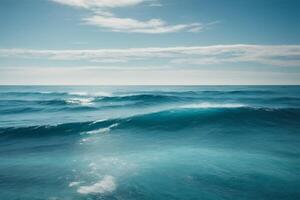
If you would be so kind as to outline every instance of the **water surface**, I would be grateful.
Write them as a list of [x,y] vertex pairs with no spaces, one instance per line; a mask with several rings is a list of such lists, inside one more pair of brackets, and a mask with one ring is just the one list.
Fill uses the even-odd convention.
[[134,199],[192,199],[212,200],[227,199],[273,199],[300,199],[300,86],[191,86],[187,87],[145,86],[116,87],[76,86],[0,86],[0,199],[48,200],[121,199],[127,200]]

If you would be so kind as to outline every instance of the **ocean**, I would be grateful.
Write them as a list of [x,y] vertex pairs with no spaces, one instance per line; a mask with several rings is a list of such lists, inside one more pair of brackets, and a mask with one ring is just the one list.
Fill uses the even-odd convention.
[[0,200],[7,200],[143,200],[255,200],[300,200],[300,86],[81,86],[0,86]]

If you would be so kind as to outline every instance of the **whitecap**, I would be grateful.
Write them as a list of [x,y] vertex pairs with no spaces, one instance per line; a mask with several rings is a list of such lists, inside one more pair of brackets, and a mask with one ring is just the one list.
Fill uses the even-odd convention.
[[72,187],[77,186],[81,183],[79,182],[71,182],[70,184],[69,182],[69,187]]
[[247,107],[247,106],[243,104],[231,103],[225,103],[221,104],[217,103],[199,103],[197,104],[190,104],[181,106],[181,108],[205,108],[203,109],[208,108],[234,108]]
[[94,124],[101,122],[107,121],[109,119],[103,118],[105,119],[101,119],[91,122],[91,125]]
[[67,94],[71,95],[82,96],[86,96],[89,94],[85,92],[70,92]]
[[108,97],[112,96],[112,94],[107,92],[97,92],[93,93],[83,92],[77,91],[79,92],[68,92],[69,95],[82,96],[86,96],[101,97]]
[[83,194],[87,194],[98,193],[103,194],[101,193],[113,192],[116,188],[115,178],[112,176],[106,175],[103,179],[96,183],[92,185],[86,186],[82,186],[78,188],[77,192]]
[[93,100],[95,99],[91,98],[72,98],[65,101],[68,102],[66,103],[73,104],[87,105],[91,105]]

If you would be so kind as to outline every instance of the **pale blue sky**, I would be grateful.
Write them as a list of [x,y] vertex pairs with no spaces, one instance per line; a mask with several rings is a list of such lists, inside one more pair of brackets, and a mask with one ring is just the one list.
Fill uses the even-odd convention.
[[293,0],[152,0],[0,0],[0,84],[300,84],[300,1]]

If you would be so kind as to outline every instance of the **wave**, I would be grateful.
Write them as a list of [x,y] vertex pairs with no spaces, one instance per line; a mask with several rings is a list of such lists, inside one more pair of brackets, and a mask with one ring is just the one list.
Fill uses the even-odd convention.
[[97,106],[93,98],[70,98],[63,100],[64,99],[42,100],[44,101],[36,100],[0,100],[0,112],[3,114],[17,114],[21,115],[25,113],[39,112],[41,111],[45,113],[47,112],[66,111],[66,112],[71,111],[90,111],[110,109],[114,109],[126,106],[127,107],[135,107],[136,105],[142,103],[134,102],[111,102],[103,103]]
[[147,103],[159,103],[178,102],[198,100],[203,99],[201,100],[210,99],[227,99],[231,97],[236,99],[236,95],[240,98],[240,96],[259,95],[266,95],[270,98],[269,94],[274,94],[274,91],[251,90],[247,90],[243,91],[244,90],[222,91],[216,91],[208,90],[206,91],[197,91],[169,92],[156,92],[158,91],[152,92],[143,92],[127,94],[122,95],[116,94],[108,96],[96,97],[94,102],[106,102],[113,101],[111,102],[120,101],[137,101]]
[[44,109],[39,108],[27,107],[13,107],[11,108],[3,108],[0,110],[1,112],[1,114],[9,114],[24,113],[28,113],[39,112],[43,110]]
[[13,91],[9,92],[0,92],[1,96],[16,98],[30,97],[37,98],[58,98],[69,99],[67,103],[82,104],[86,104],[88,100],[79,101],[75,100],[73,102],[71,98],[84,98],[89,99],[93,98],[92,102],[127,101],[138,101],[148,103],[158,103],[176,101],[180,101],[197,99],[206,98],[220,98],[224,95],[224,98],[233,97],[237,97],[253,95],[264,95],[275,94],[275,91],[265,90],[230,90],[226,91],[222,90],[198,90],[194,91],[148,91],[133,93],[126,94],[110,93],[102,91],[93,92],[71,91],[65,91],[61,92],[53,91],[25,91],[17,92]]
[[41,105],[47,105],[49,106],[54,105],[52,106],[63,105],[73,104],[86,105],[90,104],[93,102],[94,98],[69,98],[65,99],[57,99],[39,100],[0,100],[0,105],[6,106],[9,105],[32,105],[36,104]]
[[140,95],[144,94],[149,95],[160,95],[179,96],[194,96],[201,95],[199,96],[208,95],[249,95],[268,94],[268,95],[272,94],[276,94],[278,92],[267,90],[226,90],[228,91],[220,90],[191,90],[189,91],[151,91],[139,92],[135,94],[130,94],[133,95]]
[[0,100],[0,106],[1,104],[0,112],[3,114],[20,114],[38,112],[44,112],[61,111],[82,110],[80,111],[87,110],[93,110],[97,109],[91,106],[92,104],[93,106],[92,100],[88,99],[72,98],[71,99],[61,100],[60,99],[46,100],[40,101],[42,100]]
[[182,97],[171,96],[167,95],[153,94],[130,94],[128,95],[118,95],[107,97],[97,98],[96,101],[135,101],[154,102],[163,102],[161,101],[167,102],[173,100],[177,100],[181,98]]
[[30,91],[26,92],[22,91],[23,92],[0,92],[1,95],[10,96],[76,96],[80,97],[83,96],[87,96],[102,97],[111,96],[111,93],[103,92],[96,92],[92,93],[84,92],[77,91],[79,92],[73,91],[75,92],[64,92],[46,91]]
[[37,105],[54,106],[63,105],[67,105],[67,104],[66,100],[60,99],[51,99],[47,100],[0,100],[0,105],[5,106],[22,106]]
[[140,95],[144,94],[149,95],[156,95],[154,94],[163,95],[170,95],[174,96],[189,95],[209,94],[274,94],[278,92],[264,89],[259,89],[253,90],[255,89],[228,90],[196,90],[186,90],[186,87],[184,91],[160,90],[146,91],[141,91],[129,94],[125,94],[124,96],[127,95],[131,95],[129,96],[136,95]]
[[1,92],[1,95],[12,96],[29,96],[44,95],[42,96],[49,95],[67,95],[70,93],[64,92],[52,92],[44,91],[40,91],[38,92]]
[[281,128],[292,126],[300,127],[299,118],[300,120],[300,109],[296,108],[266,108],[244,107],[224,107],[194,108],[179,108],[150,113],[141,114],[123,118],[114,118],[105,120],[70,123],[66,123],[57,125],[50,125],[26,127],[16,127],[0,128],[0,134],[9,137],[17,136],[20,137],[41,137],[49,135],[74,134],[85,133],[90,133],[94,134],[106,132],[105,130],[124,129],[162,130],[175,131],[197,127],[205,127],[213,125],[215,127],[222,127],[225,129],[232,126],[244,126],[255,127],[260,125],[265,126],[278,126]]
[[258,94],[264,95],[271,94],[275,94],[276,92],[268,90],[233,90],[225,91],[221,91],[215,90],[217,91],[212,90],[208,90],[206,91],[205,91],[200,92],[204,94],[217,95],[228,95],[226,94],[231,95],[260,95]]
[[[133,93],[124,95],[104,96],[84,96],[88,93],[82,93],[78,92],[72,93],[54,93],[57,94],[61,94],[76,95],[74,96],[57,96],[29,99],[25,98],[21,99],[0,99],[1,113],[6,114],[18,114],[45,111],[90,111],[122,108],[120,107],[133,108],[143,106],[164,105],[170,103],[170,107],[175,104],[180,105],[181,108],[232,108],[247,107],[247,104],[260,106],[267,105],[293,107],[299,107],[300,98],[296,97],[265,97],[261,98],[247,97],[238,97],[238,100],[234,97],[224,97],[220,96],[218,97],[206,95],[201,95],[194,91],[186,91],[182,92],[163,92],[143,93],[137,94]],[[231,103],[237,101],[242,103]],[[225,101],[230,102],[230,103],[222,103]],[[232,92],[241,92],[239,91],[229,91]],[[258,92],[254,90],[250,92]],[[216,93],[220,91],[212,91]],[[46,92],[38,92],[42,94]],[[185,103],[189,101],[189,105]],[[203,91],[206,92],[213,92],[211,91]],[[199,94],[195,96],[193,96],[194,94]]]
[[[6,100],[8,105],[13,104],[21,104],[34,103],[42,105],[83,105],[81,106],[92,105],[93,103],[104,102],[129,102],[136,103],[133,105],[149,105],[161,103],[180,102],[201,100],[204,101],[212,101],[216,100],[219,101],[228,99],[233,99],[238,98],[233,94],[239,94],[239,99],[245,98],[247,97],[240,97],[240,94],[251,94],[255,95],[260,94],[266,94],[273,93],[272,91],[252,90],[212,91],[214,90],[206,90],[202,91],[181,91],[177,92],[171,91],[162,91],[144,92],[125,94],[116,94],[101,92],[88,93],[86,92],[51,92],[47,91],[37,92],[12,92],[0,93],[8,95],[8,99],[12,95],[22,97],[28,95],[29,98],[35,95],[42,95],[41,97],[37,97],[37,99],[33,99],[25,100],[27,99],[0,100],[0,103],[4,105]],[[267,98],[266,96],[266,101],[271,102],[298,102],[299,98],[294,98],[290,97],[286,98]]]
[[131,117],[120,122],[118,128],[140,128],[150,130],[154,130],[158,129],[175,131],[188,128],[209,126],[226,128],[234,126],[255,126],[272,124],[274,127],[274,124],[282,127],[292,125],[300,126],[298,119],[300,118],[300,109],[294,108],[268,108],[246,107],[213,107],[207,108],[199,107],[197,108],[188,108],[174,109],[136,116]]

